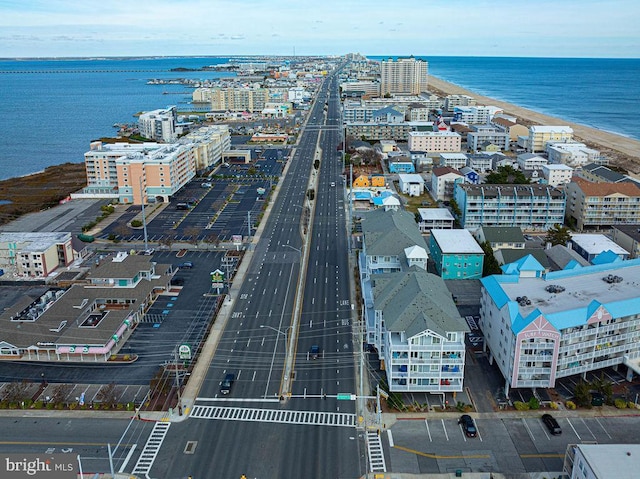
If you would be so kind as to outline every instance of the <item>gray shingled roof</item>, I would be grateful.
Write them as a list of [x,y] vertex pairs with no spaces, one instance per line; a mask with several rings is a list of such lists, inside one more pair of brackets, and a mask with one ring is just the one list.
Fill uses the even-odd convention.
[[372,277],[374,301],[374,309],[382,311],[386,329],[395,332],[404,331],[408,337],[412,337],[425,331],[430,330],[446,338],[446,332],[468,331],[468,325],[460,316],[450,294],[442,278],[412,266],[408,272],[382,274]]
[[363,237],[367,255],[395,255],[402,256],[405,248],[416,245],[428,250],[427,245],[418,228],[413,215],[403,210],[395,210],[385,211],[381,208],[364,214],[361,222]]
[[517,227],[493,227],[483,226],[482,229],[485,239],[491,243],[499,242],[506,243],[512,243],[517,242],[524,243],[525,241],[521,228]]

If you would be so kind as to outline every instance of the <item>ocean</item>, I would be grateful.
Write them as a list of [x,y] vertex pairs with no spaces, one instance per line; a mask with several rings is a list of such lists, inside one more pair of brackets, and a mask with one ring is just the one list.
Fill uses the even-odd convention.
[[[203,71],[191,72],[170,72],[172,68],[195,68],[228,62],[229,58],[213,57],[156,57],[148,58],[38,59],[0,60],[0,113],[4,125],[0,145],[0,180],[41,171],[48,166],[68,162],[82,162],[92,140],[116,135],[115,123],[134,123],[136,113],[174,105],[187,109],[192,90],[182,85],[148,85],[147,81],[155,78],[168,79],[179,78],[208,79],[233,76],[232,74]],[[430,74],[481,94],[575,122],[640,139],[640,131],[637,113],[640,109],[640,59],[567,59],[545,58],[433,57],[423,57],[429,64]]]

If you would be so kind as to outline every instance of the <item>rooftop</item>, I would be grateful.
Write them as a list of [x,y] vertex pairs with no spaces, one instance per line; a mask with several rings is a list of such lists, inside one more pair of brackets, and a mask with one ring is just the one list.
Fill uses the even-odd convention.
[[445,254],[453,254],[457,253],[472,254],[484,254],[483,250],[467,229],[432,229],[431,234],[441,250]]
[[630,253],[614,242],[606,236],[602,234],[571,234],[571,241],[575,243],[588,253],[596,255],[602,252],[609,250],[618,255],[627,255]]

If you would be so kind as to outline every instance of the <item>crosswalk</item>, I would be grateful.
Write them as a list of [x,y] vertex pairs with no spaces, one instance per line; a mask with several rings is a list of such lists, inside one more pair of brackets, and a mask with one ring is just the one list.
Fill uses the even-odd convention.
[[140,476],[147,476],[153,464],[171,424],[170,422],[160,421],[155,423],[154,427],[132,472],[132,474]]
[[194,405],[190,414],[191,418],[240,421],[282,423],[294,424],[328,426],[356,427],[357,422],[356,414],[346,413],[282,410],[251,408]]
[[382,442],[378,431],[367,431],[366,438],[370,472],[374,473],[379,472],[386,472],[386,466]]

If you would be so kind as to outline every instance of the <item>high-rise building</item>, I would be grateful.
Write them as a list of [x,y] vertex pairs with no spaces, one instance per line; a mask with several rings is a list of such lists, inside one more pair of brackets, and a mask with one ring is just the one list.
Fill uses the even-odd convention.
[[427,91],[428,81],[428,62],[411,57],[409,58],[403,58],[382,60],[381,65],[381,95],[389,94],[417,94]]

